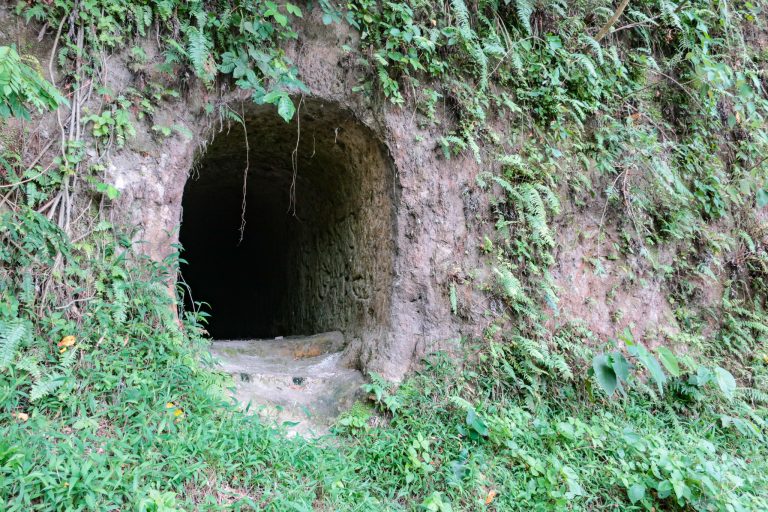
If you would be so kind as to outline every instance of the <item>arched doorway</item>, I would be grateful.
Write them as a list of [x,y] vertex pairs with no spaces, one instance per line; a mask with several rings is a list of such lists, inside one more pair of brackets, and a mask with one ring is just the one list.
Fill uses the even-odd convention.
[[[184,192],[180,242],[184,248],[182,274],[191,292],[186,299],[210,304],[209,334],[215,339],[246,339],[342,330],[349,339],[367,330],[381,330],[388,321],[393,270],[395,194],[394,169],[385,147],[351,113],[325,101],[303,100],[297,116],[289,123],[284,122],[271,106],[252,106],[245,114],[243,125],[235,123],[218,131],[187,182]],[[244,184],[245,188],[245,222],[241,240]]]

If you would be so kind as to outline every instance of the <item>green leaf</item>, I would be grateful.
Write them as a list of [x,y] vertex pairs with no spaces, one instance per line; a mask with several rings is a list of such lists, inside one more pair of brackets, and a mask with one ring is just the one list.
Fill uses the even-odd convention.
[[714,372],[717,383],[720,389],[727,398],[732,398],[736,389],[736,381],[732,374],[728,371],[720,367],[715,367]]
[[476,412],[474,408],[469,408],[467,414],[466,420],[466,424],[479,435],[485,437],[489,436],[489,431],[486,424],[483,420]]
[[667,379],[666,375],[657,359],[642,345],[636,341],[637,357],[640,361],[648,370],[651,377],[657,385],[660,394],[663,394],[663,387]]
[[300,8],[291,3],[287,3],[285,4],[287,12],[297,17],[303,17],[303,14]]
[[99,183],[97,186],[97,190],[102,193],[106,195],[108,199],[113,200],[119,197],[120,193],[118,189],[112,185],[103,183]]
[[272,16],[277,23],[281,26],[283,27],[287,26],[288,20],[287,16],[284,15],[278,12],[273,12]]
[[696,375],[692,376],[688,379],[689,384],[699,387],[705,386],[712,378],[712,373],[709,369],[704,366],[699,366]]
[[668,480],[664,480],[658,484],[657,491],[659,499],[664,499],[670,496],[672,492],[673,486],[672,488],[672,483]]
[[278,109],[278,114],[287,122],[291,120],[296,110],[294,105],[287,92],[283,91],[271,91],[260,98],[259,103],[267,103],[277,105]]
[[630,366],[627,360],[621,352],[616,351],[612,353],[611,357],[612,363],[612,367],[619,381],[625,381],[628,379]]
[[679,377],[681,375],[681,371],[679,365],[678,360],[674,353],[666,347],[661,346],[663,347],[659,347],[657,351],[660,359],[664,367],[669,373],[675,377]]
[[631,486],[628,490],[628,496],[632,504],[634,504],[643,499],[646,490],[646,486],[638,483]]
[[636,344],[634,338],[630,329],[627,326],[619,337],[625,343],[628,348],[630,355],[636,355]]
[[457,313],[457,295],[455,283],[451,283],[450,288],[450,297],[451,310],[454,315],[458,314]]
[[290,98],[287,94],[280,97],[278,104],[278,113],[287,123],[291,120],[296,110],[294,104]]
[[617,377],[615,372],[606,355],[600,354],[594,358],[592,364],[596,379],[601,388],[610,396],[615,392],[617,385]]
[[756,196],[756,203],[758,208],[762,208],[768,205],[768,190],[764,189],[758,189]]

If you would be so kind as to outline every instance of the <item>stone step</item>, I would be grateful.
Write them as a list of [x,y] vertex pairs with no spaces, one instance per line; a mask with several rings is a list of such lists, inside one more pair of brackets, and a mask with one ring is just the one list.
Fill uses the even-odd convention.
[[229,340],[214,341],[210,352],[220,361],[221,368],[232,375],[235,383],[235,397],[244,407],[250,404],[249,412],[258,413],[265,421],[283,424],[290,434],[308,437],[325,434],[335,418],[364,395],[359,387],[365,382],[361,372],[342,366],[343,335],[339,331],[303,337],[292,337],[261,340]]

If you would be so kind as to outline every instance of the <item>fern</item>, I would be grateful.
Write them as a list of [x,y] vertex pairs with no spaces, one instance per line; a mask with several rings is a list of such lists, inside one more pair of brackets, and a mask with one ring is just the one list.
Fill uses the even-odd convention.
[[483,90],[487,89],[489,79],[488,68],[488,60],[484,51],[476,41],[473,40],[469,42],[470,46],[470,52],[479,68],[480,89]]
[[531,232],[531,239],[537,245],[550,247],[555,245],[547,222],[546,209],[544,202],[536,187],[528,183],[524,183],[516,187],[516,192],[511,196],[516,204],[517,208],[523,212],[522,216],[525,220],[528,228]]
[[582,43],[591,48],[597,58],[597,60],[600,65],[604,64],[604,56],[602,48],[598,41],[597,41],[592,37],[587,34],[580,34],[579,39]]
[[474,408],[470,402],[459,396],[453,396],[448,400],[456,407],[463,410],[467,411],[474,410]]
[[451,0],[451,6],[456,19],[459,32],[464,39],[467,40],[474,38],[474,33],[470,26],[470,15],[465,3],[461,0]]
[[126,283],[117,279],[112,285],[111,289],[112,293],[112,299],[114,308],[112,312],[113,318],[117,323],[122,324],[126,322],[128,310],[128,299],[125,293]]
[[[545,355],[539,343],[524,336],[517,335],[513,337],[514,346],[520,350],[526,360],[532,360],[546,364],[548,359]],[[537,373],[541,373],[541,369],[537,368],[536,367]]]
[[234,122],[241,125],[241,126],[245,126],[244,121],[241,116],[227,105],[220,105],[219,111],[220,119]]
[[188,57],[188,53],[186,49],[178,42],[170,38],[166,43],[167,46],[164,53],[165,57],[165,64],[168,65],[177,64],[181,63],[184,59]]
[[488,59],[486,54],[481,45],[479,44],[477,35],[471,27],[469,10],[463,0],[451,0],[452,11],[456,17],[458,31],[477,67],[479,67],[479,73],[480,89],[483,90],[487,88],[489,76],[488,73]]
[[494,268],[493,270],[497,277],[497,281],[506,297],[513,300],[520,301],[525,299],[525,295],[524,290],[520,282],[512,273],[509,269],[503,268],[502,269]]
[[28,372],[32,378],[33,382],[39,381],[42,377],[42,369],[40,366],[40,362],[38,358],[30,355],[24,355],[19,361],[16,366],[19,369]]
[[533,31],[532,26],[530,21],[534,11],[534,0],[516,0],[516,13],[520,23],[528,35],[532,35]]
[[465,150],[468,146],[467,142],[463,139],[455,135],[447,135],[439,139],[439,143],[443,151],[443,154],[446,159],[450,159],[451,155],[456,155]]
[[568,16],[567,11],[568,4],[567,0],[554,0],[548,3],[548,7],[550,10],[559,16],[564,17]]
[[556,215],[560,213],[560,200],[551,188],[545,185],[539,183],[539,184],[534,185],[537,191],[538,191],[551,214]]
[[499,176],[492,176],[493,181],[500,185],[508,194],[512,195],[516,193],[515,187],[514,187],[505,179]]
[[37,382],[33,385],[30,391],[30,401],[34,402],[51,394],[62,385],[64,381],[62,376],[59,374],[53,373],[46,376],[44,379]]
[[677,13],[678,5],[666,0],[660,0],[660,7],[662,12],[662,16],[665,21],[670,24],[682,31],[683,27],[681,20]]
[[741,396],[747,400],[751,402],[756,403],[768,404],[768,392],[763,391],[759,389],[753,388],[740,388],[738,391]]
[[7,322],[0,321],[0,372],[8,367],[13,360],[17,350],[23,340],[28,334],[28,327],[24,322],[17,320]]
[[62,356],[58,366],[63,370],[70,370],[77,360],[78,351],[78,347],[74,347],[73,349],[66,352]]
[[146,27],[150,27],[152,20],[152,12],[150,7],[136,4],[131,6],[136,23],[136,27],[139,35],[143,38],[146,34]]
[[548,363],[549,368],[555,371],[563,378],[567,380],[573,380],[574,376],[571,368],[568,364],[563,356],[559,354],[556,354],[551,356]]
[[197,27],[193,26],[186,27],[187,43],[187,53],[191,64],[197,76],[202,79],[205,83],[210,83],[213,79],[213,74],[209,67],[210,49],[212,45],[204,31],[202,25]]
[[598,75],[595,65],[591,58],[584,54],[578,53],[574,53],[573,57],[577,63],[581,65],[592,77],[597,77]]

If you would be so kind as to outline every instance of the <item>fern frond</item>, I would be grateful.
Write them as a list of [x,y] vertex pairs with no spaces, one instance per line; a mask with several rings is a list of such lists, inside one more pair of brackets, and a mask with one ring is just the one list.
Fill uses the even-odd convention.
[[521,283],[512,273],[508,268],[494,268],[493,270],[497,277],[497,281],[505,295],[509,298],[515,300],[522,300],[526,297]]
[[455,15],[460,35],[466,40],[470,40],[475,36],[470,26],[470,15],[467,7],[463,0],[451,0],[451,7],[454,15]]
[[59,366],[62,370],[66,370],[72,367],[76,361],[78,352],[78,347],[74,347],[73,349],[68,351],[64,353],[59,362]]
[[596,77],[598,76],[595,64],[587,55],[581,53],[572,54],[576,63],[580,64],[591,76]]
[[37,382],[33,385],[30,391],[30,401],[34,402],[51,394],[63,384],[63,378],[60,374],[52,373],[44,378],[44,379]]
[[212,79],[211,73],[208,68],[208,64],[210,53],[211,43],[202,28],[193,26],[188,26],[186,30],[187,40],[187,54],[194,70],[197,76],[208,84]]
[[531,35],[533,31],[530,20],[534,10],[534,0],[516,0],[516,13],[520,23],[528,35]]
[[450,396],[450,402],[455,406],[466,411],[473,410],[474,408],[471,403],[464,399],[459,396]]
[[0,322],[0,372],[8,367],[13,360],[17,350],[23,339],[28,333],[28,329],[26,323],[18,320],[6,322]]
[[551,369],[555,371],[563,378],[567,380],[572,380],[574,376],[572,370],[568,364],[563,356],[559,354],[554,354],[556,355],[551,356],[549,365]]
[[754,403],[759,403],[768,404],[768,392],[763,391],[759,389],[753,388],[739,388],[739,394],[745,399]]
[[128,300],[124,290],[125,286],[125,283],[121,281],[115,281],[112,285],[111,289],[112,293],[113,306],[114,308],[112,312],[113,318],[116,322],[122,324],[127,320],[128,304]]
[[567,7],[568,5],[567,0],[553,0],[548,5],[549,9],[556,14],[562,17],[567,17]]
[[28,372],[31,376],[34,382],[39,381],[42,377],[42,370],[39,359],[36,356],[27,355],[22,357],[16,365],[18,369]]
[[479,68],[479,86],[482,91],[488,86],[488,57],[479,42],[476,33],[471,27],[469,10],[463,0],[451,0],[451,8],[456,18],[457,26],[460,35],[467,46],[467,48],[475,63]]
[[493,181],[494,181],[504,189],[507,193],[511,195],[515,195],[516,193],[515,187],[505,179],[499,176],[492,176]]
[[662,18],[668,23],[674,26],[682,31],[683,27],[681,20],[677,13],[678,5],[666,0],[660,0],[660,6],[662,13]]
[[543,199],[550,213],[556,215],[560,213],[561,205],[559,199],[552,189],[542,184],[536,184],[535,187]]
[[598,63],[602,65],[604,62],[604,56],[602,48],[597,40],[587,34],[580,34],[579,39],[581,43],[585,45],[590,47],[594,53],[598,61]]

